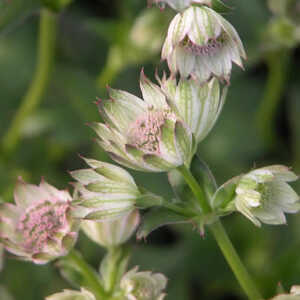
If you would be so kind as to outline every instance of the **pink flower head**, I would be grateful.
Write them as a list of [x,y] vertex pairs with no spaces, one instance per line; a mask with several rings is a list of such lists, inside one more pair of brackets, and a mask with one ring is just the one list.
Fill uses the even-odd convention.
[[14,196],[16,204],[5,203],[0,205],[0,240],[8,251],[27,260],[31,260],[39,265],[60,256],[66,255],[68,251],[76,241],[78,224],[72,218],[70,213],[72,198],[68,192],[58,190],[43,180],[41,182],[39,186],[25,183],[22,179],[19,179],[14,192]]
[[151,82],[142,71],[140,82],[141,89],[143,96],[143,100],[124,91],[116,90],[109,88],[109,93],[110,99],[98,102],[99,111],[105,123],[95,123],[91,125],[99,137],[99,143],[110,155],[115,161],[127,167],[141,171],[156,172],[168,171],[181,165],[189,163],[195,149],[192,133],[183,120],[182,116],[178,115],[172,99],[168,99],[161,87]]

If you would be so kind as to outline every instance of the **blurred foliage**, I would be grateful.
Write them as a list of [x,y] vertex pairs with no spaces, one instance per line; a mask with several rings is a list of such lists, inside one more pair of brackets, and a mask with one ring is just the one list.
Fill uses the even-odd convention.
[[[59,188],[66,187],[71,179],[66,171],[82,167],[78,153],[98,159],[108,158],[93,141],[94,136],[84,123],[99,120],[96,107],[93,102],[97,96],[106,97],[106,92],[97,83],[98,75],[105,71],[113,46],[123,44],[118,53],[127,56],[131,50],[128,46],[130,28],[144,12],[146,1],[136,0],[75,0],[59,16],[59,27],[57,39],[55,66],[42,103],[24,123],[18,148],[12,157],[0,156],[0,175],[1,200],[12,201],[13,189],[17,176],[21,175],[27,180],[37,184],[42,176]],[[263,33],[272,16],[265,0],[230,0],[225,2],[230,9],[224,14],[233,24],[242,37],[249,57],[244,72],[235,67],[233,74],[226,105],[216,126],[207,139],[200,144],[198,154],[210,165],[219,185],[231,178],[256,166],[281,163],[294,167],[296,172],[300,173],[300,48],[289,51],[291,66],[275,116],[276,147],[268,147],[260,137],[255,121],[268,75],[262,41]],[[243,294],[210,234],[202,238],[188,225],[179,224],[160,228],[149,235],[146,242],[132,240],[132,254],[131,265],[140,265],[141,268],[165,273],[169,279],[167,300],[200,299],[243,299]],[[1,99],[0,118],[0,135],[4,135],[29,85],[35,69],[39,10],[41,5],[38,0],[0,0],[0,95]],[[300,284],[300,261],[299,257],[300,235],[300,216],[289,216],[289,226],[256,228],[240,215],[225,217],[224,223],[237,249],[266,297],[274,294],[279,280],[287,291],[292,284]],[[61,277],[55,265],[39,266],[11,259],[6,253],[4,270],[0,274],[0,285],[5,287],[16,299],[36,300],[70,286]],[[158,52],[151,53],[151,60],[137,52],[133,60],[123,66],[114,75],[114,87],[127,90],[139,95],[139,73],[143,64],[146,74],[152,78],[156,67],[163,67]],[[165,174],[146,174],[131,172],[146,188],[169,198],[174,197]],[[97,270],[104,252],[82,234],[77,248]],[[158,23],[163,27],[164,19],[172,11],[160,12]],[[0,299],[11,299],[1,291]],[[146,51],[153,46],[150,41]],[[299,183],[296,189],[300,192]]]

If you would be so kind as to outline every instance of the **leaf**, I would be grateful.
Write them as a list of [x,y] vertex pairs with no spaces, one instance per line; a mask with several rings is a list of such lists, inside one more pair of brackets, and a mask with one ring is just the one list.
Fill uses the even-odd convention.
[[231,201],[233,200],[233,199],[235,195],[235,190],[240,177],[241,176],[236,176],[228,181],[218,188],[218,189],[215,193],[212,199],[212,205],[215,210],[224,211],[224,212],[232,210],[230,208]]
[[181,215],[175,213],[171,211],[166,208],[161,207],[157,208],[157,207],[152,209],[143,216],[143,221],[137,233],[137,239],[146,239],[146,238],[150,233],[156,229],[165,225],[187,222],[190,220],[188,218]]
[[191,167],[191,171],[193,175],[196,179],[200,186],[203,187],[205,193],[209,200],[210,199],[211,199],[217,188],[217,184],[215,179],[209,167],[204,161],[200,159],[198,155],[196,154],[193,159],[192,162]]
[[102,282],[101,284],[100,278],[96,271],[90,266],[87,264],[80,253],[74,250],[72,250],[69,255],[62,258],[58,261],[56,265],[60,270],[61,275],[74,287],[77,288],[84,287],[95,293],[103,292]]

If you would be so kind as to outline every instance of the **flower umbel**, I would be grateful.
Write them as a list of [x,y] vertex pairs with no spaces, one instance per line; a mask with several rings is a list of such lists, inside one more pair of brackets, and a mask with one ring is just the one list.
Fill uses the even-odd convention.
[[144,101],[124,91],[109,89],[110,100],[100,101],[98,103],[100,113],[106,124],[96,123],[92,124],[93,128],[99,136],[99,143],[101,147],[109,153],[113,160],[127,167],[141,171],[156,172],[167,171],[184,164],[188,164],[193,154],[194,149],[194,145],[191,131],[186,126],[182,119],[179,118],[168,103],[167,99],[160,87],[148,80],[142,72],[140,83]]
[[236,196],[234,200],[235,208],[252,221],[255,225],[260,226],[260,222],[268,224],[282,224],[286,223],[286,219],[284,213],[294,213],[298,212],[300,208],[299,197],[297,194],[286,182],[294,181],[299,178],[285,166],[277,165],[266,167],[254,170],[241,177],[236,188]]
[[124,243],[129,239],[136,229],[140,221],[140,217],[138,209],[119,217],[112,220],[107,220],[102,222],[98,222],[87,220],[82,221],[81,227],[88,237],[100,245],[108,248],[113,247],[120,245]]
[[126,299],[131,300],[162,300],[165,295],[163,292],[167,284],[167,279],[163,274],[159,273],[154,274],[150,272],[138,272],[138,268],[136,267],[125,274],[122,279],[120,285]]
[[30,260],[40,265],[60,256],[66,255],[77,239],[78,223],[71,216],[71,203],[72,199],[68,192],[58,190],[43,180],[41,182],[39,186],[28,184],[19,179],[15,189],[14,197],[16,205],[5,203],[0,205],[0,240],[4,245],[7,250],[25,260]]
[[187,9],[182,13],[178,13],[171,22],[165,42],[162,51],[162,59],[166,59],[170,70],[175,74],[178,72],[184,77],[190,76],[201,83],[206,81],[213,76],[229,81],[233,62],[242,68],[242,58],[246,59],[246,56],[243,45],[234,27],[220,15],[208,7],[202,7],[191,7]]

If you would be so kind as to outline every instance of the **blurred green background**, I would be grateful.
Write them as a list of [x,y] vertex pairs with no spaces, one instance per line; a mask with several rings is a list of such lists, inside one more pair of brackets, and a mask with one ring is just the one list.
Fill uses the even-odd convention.
[[[138,78],[141,67],[145,66],[145,73],[152,79],[156,66],[163,70],[164,64],[160,62],[159,49],[172,13],[171,9],[161,12],[155,7],[145,18],[146,0],[75,0],[56,17],[58,22],[54,54],[49,81],[39,101],[21,123],[18,142],[12,147],[6,147],[5,137],[31,83],[37,63],[39,20],[41,5],[38,0],[0,0],[0,133],[2,138],[0,164],[0,193],[2,201],[12,201],[14,185],[18,176],[22,175],[25,180],[37,184],[42,176],[59,188],[65,188],[71,180],[67,172],[84,166],[77,154],[100,159],[109,159],[93,141],[94,133],[84,124],[100,119],[94,103],[96,96],[106,98],[105,84],[140,95]],[[224,16],[232,22],[243,40],[248,56],[244,71],[234,67],[227,102],[215,128],[199,146],[199,154],[210,166],[220,184],[234,176],[247,171],[255,166],[280,163],[293,167],[300,174],[300,48],[269,47],[265,33],[272,15],[264,0],[231,0],[226,2],[230,9],[225,9]],[[139,265],[141,269],[163,272],[169,279],[167,300],[220,299],[241,299],[245,298],[209,232],[203,239],[190,225],[177,225],[162,228],[152,233],[145,242],[132,240],[132,254],[131,265]],[[287,290],[293,284],[300,284],[300,216],[288,216],[288,226],[264,226],[260,230],[240,215],[230,215],[223,220],[235,246],[266,298],[273,295],[280,281]],[[16,300],[39,300],[70,285],[62,279],[54,264],[39,266],[11,259],[7,252],[4,269],[0,274],[0,284],[5,287]],[[133,172],[137,181],[153,191],[171,199],[172,193],[165,174],[145,174]],[[97,268],[105,252],[81,234],[77,247],[91,265]],[[300,183],[294,185],[299,194]],[[6,300],[3,292],[0,299]]]

